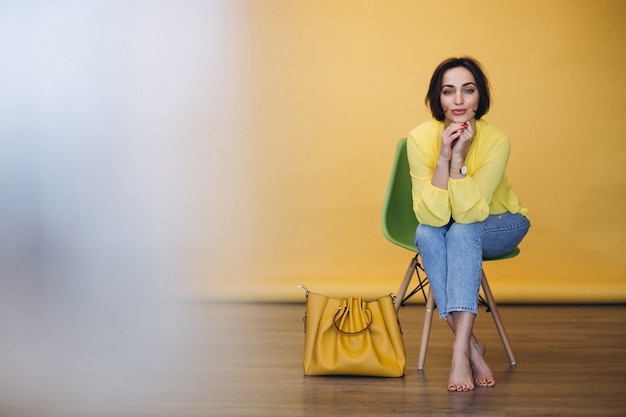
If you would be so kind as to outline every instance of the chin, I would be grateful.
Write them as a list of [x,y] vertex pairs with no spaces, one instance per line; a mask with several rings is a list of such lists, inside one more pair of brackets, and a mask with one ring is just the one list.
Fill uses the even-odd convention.
[[475,118],[473,114],[469,116],[468,115],[464,115],[456,118],[455,121],[461,123],[468,123],[474,119]]
[[465,123],[470,121],[474,118],[473,115],[469,117],[467,115],[457,116],[453,115],[452,117],[446,117],[446,119],[450,124],[451,122],[458,123]]

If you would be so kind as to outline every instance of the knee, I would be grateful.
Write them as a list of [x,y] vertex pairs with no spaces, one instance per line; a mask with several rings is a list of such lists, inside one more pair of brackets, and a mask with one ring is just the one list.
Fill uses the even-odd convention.
[[438,240],[442,240],[446,232],[444,228],[428,226],[427,225],[419,224],[417,228],[414,242],[416,247],[419,248],[421,243],[423,245],[428,244],[425,242],[432,242]]
[[480,240],[481,231],[477,224],[477,223],[466,224],[454,223],[450,228],[447,235],[447,240],[460,241],[476,241]]

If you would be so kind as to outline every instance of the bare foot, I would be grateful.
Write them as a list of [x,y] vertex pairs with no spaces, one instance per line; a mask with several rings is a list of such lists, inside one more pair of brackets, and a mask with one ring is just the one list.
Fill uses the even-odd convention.
[[469,391],[475,389],[472,373],[472,369],[470,365],[470,356],[464,349],[453,349],[451,368],[448,384],[448,391]]
[[470,363],[475,384],[478,386],[488,387],[495,386],[495,379],[492,372],[484,359],[484,355],[486,348],[484,344],[477,340],[473,340],[473,343],[470,343],[471,347],[470,354]]

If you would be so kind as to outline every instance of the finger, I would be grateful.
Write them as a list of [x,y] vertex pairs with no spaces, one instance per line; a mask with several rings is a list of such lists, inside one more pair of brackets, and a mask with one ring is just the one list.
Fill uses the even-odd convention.
[[474,137],[474,133],[471,127],[472,126],[468,126],[464,128],[463,127],[461,135],[459,138],[461,141],[465,142],[469,141]]
[[466,127],[459,125],[458,128],[456,128],[452,134],[453,137],[458,138],[464,134]]
[[465,123],[461,123],[455,122],[449,125],[446,130],[448,130],[448,129],[452,132],[457,132],[462,130],[468,127],[469,126]]
[[442,142],[446,145],[450,145],[459,138],[460,134],[458,131],[455,131],[442,135]]
[[451,123],[444,131],[442,134],[442,143],[444,146],[454,148],[455,146],[463,136],[465,132],[467,127],[467,123]]

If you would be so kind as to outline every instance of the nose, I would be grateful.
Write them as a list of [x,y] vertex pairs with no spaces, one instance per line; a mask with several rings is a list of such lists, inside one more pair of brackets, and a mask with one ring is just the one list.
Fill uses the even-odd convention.
[[460,90],[456,92],[454,98],[454,102],[459,105],[463,103],[463,95],[461,91]]

